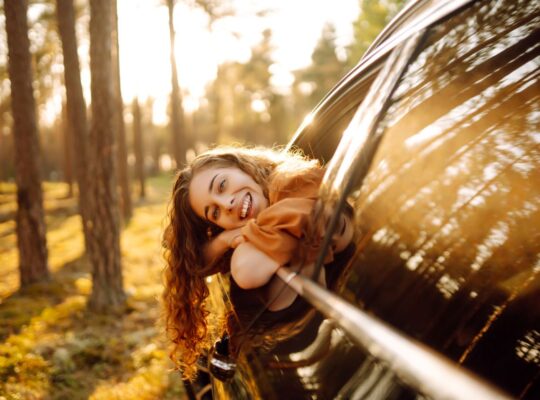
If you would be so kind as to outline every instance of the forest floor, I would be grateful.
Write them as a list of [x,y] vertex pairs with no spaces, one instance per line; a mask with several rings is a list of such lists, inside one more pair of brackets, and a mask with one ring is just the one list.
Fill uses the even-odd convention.
[[171,177],[162,176],[147,180],[147,199],[135,201],[133,218],[123,227],[121,243],[124,285],[128,298],[127,310],[121,315],[95,315],[86,310],[86,302],[91,289],[90,265],[84,254],[84,245],[75,197],[67,198],[67,184],[44,183],[48,251],[51,280],[19,290],[18,259],[14,221],[12,217],[16,208],[15,185],[0,182],[0,400],[15,399],[138,399],[181,399],[185,397],[179,373],[172,371],[161,327],[158,323],[162,272],[161,238],[172,181]]

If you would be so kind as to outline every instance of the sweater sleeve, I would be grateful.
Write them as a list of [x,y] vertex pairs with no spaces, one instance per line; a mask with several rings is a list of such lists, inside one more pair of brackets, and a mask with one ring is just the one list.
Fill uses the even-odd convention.
[[[312,168],[295,174],[281,173],[274,176],[269,187],[270,191],[269,196],[270,206],[260,212],[256,219],[250,220],[242,229],[242,233],[249,242],[282,265],[287,264],[300,250],[299,245],[317,198],[319,189],[325,170],[321,168]],[[304,248],[308,261],[314,261],[320,249],[320,240]],[[329,262],[334,258],[331,250],[326,255],[325,262]]]
[[314,199],[293,197],[294,198],[286,198],[279,201],[260,212],[256,219],[250,220],[242,229],[242,233],[249,242],[282,265],[284,265],[290,261],[297,248],[303,233],[303,228],[306,224],[309,217],[315,201]]

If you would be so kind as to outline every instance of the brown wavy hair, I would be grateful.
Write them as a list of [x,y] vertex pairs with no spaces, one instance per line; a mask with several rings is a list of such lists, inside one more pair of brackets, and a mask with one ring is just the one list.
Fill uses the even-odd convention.
[[219,147],[199,155],[185,168],[177,174],[168,211],[168,219],[163,238],[164,256],[166,263],[164,271],[164,290],[162,296],[164,320],[167,337],[172,343],[170,357],[183,374],[184,379],[193,379],[196,374],[196,363],[199,356],[209,345],[207,335],[207,320],[208,312],[205,307],[205,300],[210,294],[204,278],[215,273],[228,271],[231,251],[212,265],[204,265],[203,249],[208,239],[207,232],[210,227],[214,236],[222,230],[197,216],[193,211],[189,202],[189,185],[194,175],[199,171],[212,167],[236,167],[249,175],[262,187],[264,195],[268,198],[268,184],[274,173],[294,174],[319,166],[315,160],[307,160],[300,152],[286,152],[263,148]]

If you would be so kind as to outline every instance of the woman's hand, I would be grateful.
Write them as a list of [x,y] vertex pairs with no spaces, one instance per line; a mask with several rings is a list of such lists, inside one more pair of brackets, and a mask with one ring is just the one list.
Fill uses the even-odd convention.
[[235,248],[241,243],[245,242],[245,239],[242,234],[241,231],[242,228],[235,228],[237,229],[226,230],[220,233],[215,239],[221,240],[223,244],[229,248]]
[[214,238],[213,238],[205,245],[204,252],[204,258],[207,263],[211,263],[220,257],[228,250],[231,248],[235,249],[241,243],[245,242],[245,238],[243,236],[241,232],[241,228],[238,228],[230,230],[226,230],[222,232]]

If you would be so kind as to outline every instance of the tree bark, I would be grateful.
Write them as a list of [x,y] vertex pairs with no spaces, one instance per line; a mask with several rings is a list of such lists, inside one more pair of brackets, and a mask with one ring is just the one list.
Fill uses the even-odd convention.
[[133,210],[132,206],[130,180],[127,159],[128,153],[126,141],[126,132],[123,111],[124,107],[121,89],[120,68],[118,34],[117,0],[113,0],[112,5],[112,15],[113,19],[112,34],[112,51],[113,77],[115,97],[115,102],[116,114],[115,112],[118,143],[117,150],[117,155],[118,177],[120,185],[120,192],[121,196],[120,207],[124,220],[127,221],[132,217]]
[[[150,97],[142,104],[142,114],[145,116],[142,130],[144,131],[144,141],[147,151],[147,156],[149,156],[151,161],[148,169],[149,175],[154,176],[160,173],[160,168],[159,161],[160,155],[161,141],[157,134],[156,129],[153,123],[153,113],[154,99]],[[141,107],[140,103],[138,107]]]
[[89,308],[100,313],[123,306],[125,299],[122,275],[120,249],[119,211],[116,186],[114,118],[114,98],[111,44],[112,24],[112,9],[110,0],[90,0],[90,67],[91,71],[92,119],[90,134],[90,153],[91,163],[94,167],[92,188],[95,204],[91,233],[92,238],[91,242],[96,244],[96,250],[91,252],[93,287],[89,302]]
[[64,102],[62,109],[61,120],[59,124],[59,129],[63,138],[64,152],[64,181],[68,186],[68,197],[72,198],[74,193],[73,186],[73,151],[74,147],[73,143],[71,125],[69,121],[69,116],[67,110],[67,106]]
[[146,195],[145,190],[145,183],[144,160],[142,126],[142,121],[140,108],[137,97],[133,101],[133,128],[134,140],[135,162],[135,167],[137,178],[139,181],[140,186],[140,190],[139,194],[141,199],[145,198]]
[[178,80],[177,66],[175,52],[175,36],[173,11],[174,11],[175,0],[167,0],[169,19],[170,51],[172,92],[171,93],[171,128],[173,156],[176,162],[176,168],[182,169],[186,161],[185,155],[188,148],[185,136],[184,117],[181,93]]
[[5,20],[7,36],[9,63],[8,67],[11,86],[12,109],[14,124],[15,170],[17,189],[17,200],[16,227],[19,258],[20,281],[23,286],[46,279],[49,275],[47,258],[46,233],[43,205],[43,196],[39,169],[40,165],[40,158],[36,117],[35,100],[33,96],[30,48],[28,36],[27,13],[27,0],[4,1]]
[[68,123],[72,136],[72,148],[76,155],[73,160],[79,195],[79,211],[81,215],[85,241],[86,250],[88,254],[93,250],[90,241],[90,230],[92,226],[93,204],[90,176],[93,175],[93,169],[89,157],[89,132],[85,101],[80,76],[80,68],[77,50],[78,49],[75,28],[75,16],[73,0],[57,0],[57,17],[60,37],[62,42],[64,69],[64,78],[66,90],[66,105],[68,117]]

